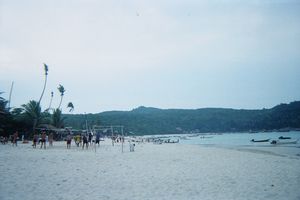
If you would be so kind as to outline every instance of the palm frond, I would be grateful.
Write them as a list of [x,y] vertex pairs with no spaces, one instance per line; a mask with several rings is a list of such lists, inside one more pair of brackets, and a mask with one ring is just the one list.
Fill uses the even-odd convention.
[[62,96],[63,96],[66,90],[64,88],[60,83],[58,89],[61,95]]
[[67,106],[67,108],[70,108],[69,112],[72,112],[74,110],[74,106],[72,102],[69,102]]

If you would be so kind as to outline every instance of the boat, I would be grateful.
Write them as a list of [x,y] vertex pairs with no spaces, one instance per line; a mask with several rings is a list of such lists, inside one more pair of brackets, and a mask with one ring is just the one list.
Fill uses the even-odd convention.
[[179,139],[175,140],[177,141],[173,140],[167,139],[169,140],[165,140],[164,143],[179,143]]
[[200,136],[201,139],[204,139],[213,138],[213,136]]
[[291,137],[287,137],[281,136],[277,139],[282,139],[280,140],[285,139],[291,139]]
[[251,142],[269,142],[270,139],[257,140],[253,139],[252,138]]
[[277,145],[284,144],[297,144],[298,140],[283,140],[285,141],[279,140],[273,140],[269,143],[276,145],[279,144]]

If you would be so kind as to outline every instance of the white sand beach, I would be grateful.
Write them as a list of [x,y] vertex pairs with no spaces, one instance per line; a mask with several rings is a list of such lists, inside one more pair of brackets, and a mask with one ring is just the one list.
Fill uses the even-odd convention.
[[168,144],[158,145],[149,143],[136,145],[135,152],[129,152],[129,144],[126,145],[122,154],[120,144],[113,146],[108,139],[96,150],[92,148],[85,150],[77,148],[72,144],[72,149],[66,149],[65,143],[59,142],[54,143],[54,147],[46,149],[32,149],[31,144],[20,144],[17,148],[10,145],[0,145],[0,171],[1,175],[0,190],[0,200],[64,199],[81,200],[86,199],[90,200],[101,199],[126,199],[130,200],[153,199],[186,199],[217,200],[265,199],[280,200],[284,199],[295,200],[300,199],[300,157],[296,155],[288,155],[257,149],[228,149],[212,147],[205,147],[198,145]]

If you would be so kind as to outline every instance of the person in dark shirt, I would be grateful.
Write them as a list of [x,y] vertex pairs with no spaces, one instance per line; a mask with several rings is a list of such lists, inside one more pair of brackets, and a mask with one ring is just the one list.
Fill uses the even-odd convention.
[[84,133],[83,137],[82,141],[83,139],[83,143],[82,148],[83,150],[85,145],[87,150],[88,148],[88,139],[86,135]]

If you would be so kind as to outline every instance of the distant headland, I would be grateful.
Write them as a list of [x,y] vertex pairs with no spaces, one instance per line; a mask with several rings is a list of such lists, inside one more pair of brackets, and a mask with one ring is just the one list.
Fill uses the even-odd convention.
[[126,133],[127,132],[134,135],[155,134],[174,134],[195,133],[228,132],[258,132],[283,131],[300,130],[300,101],[295,101],[288,104],[281,104],[269,109],[253,110],[239,109],[217,108],[187,109],[161,109],[150,107],[146,107],[142,106],[130,111],[111,111],[94,114],[89,114],[85,115],[81,114],[65,114],[65,126],[69,126],[74,128],[81,129],[85,128],[87,122],[90,127],[94,125],[107,125],[118,124],[124,125]]

